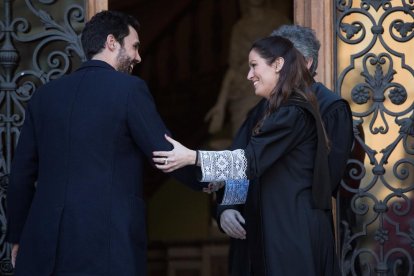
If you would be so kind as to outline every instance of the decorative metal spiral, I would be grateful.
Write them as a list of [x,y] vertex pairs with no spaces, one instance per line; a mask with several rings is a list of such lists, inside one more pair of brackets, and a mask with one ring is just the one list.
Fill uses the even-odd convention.
[[[340,233],[339,244],[340,264],[343,275],[413,275],[414,261],[414,220],[412,216],[414,206],[414,97],[412,88],[405,85],[414,81],[413,63],[406,62],[408,56],[412,59],[414,52],[404,52],[398,45],[413,43],[414,31],[414,0],[395,1],[385,0],[361,0],[359,7],[353,0],[335,0],[335,11],[336,91],[350,102],[354,118],[355,149],[358,148],[361,152],[348,161],[348,167],[338,195],[337,216],[337,227]],[[352,49],[347,61],[338,61],[338,55],[344,48]],[[403,83],[399,73],[412,78],[407,83]]]

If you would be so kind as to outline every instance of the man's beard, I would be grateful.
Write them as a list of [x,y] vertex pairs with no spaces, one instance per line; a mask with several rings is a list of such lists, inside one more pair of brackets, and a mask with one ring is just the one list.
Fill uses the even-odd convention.
[[118,64],[117,69],[117,71],[129,74],[131,74],[134,66],[135,65],[135,61],[126,54],[126,52],[125,48],[121,47],[119,54],[118,52],[117,60]]

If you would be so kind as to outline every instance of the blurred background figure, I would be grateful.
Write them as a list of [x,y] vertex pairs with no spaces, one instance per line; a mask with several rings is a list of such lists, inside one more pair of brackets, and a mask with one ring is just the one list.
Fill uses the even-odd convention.
[[[279,13],[276,9],[272,8],[270,1],[262,0],[241,0],[242,16],[233,27],[230,44],[229,58],[228,62],[229,66],[222,83],[220,93],[216,103],[207,114],[205,118],[209,123],[209,133],[214,134],[220,132],[228,122],[231,132],[231,136],[224,140],[212,142],[211,146],[215,148],[221,148],[229,146],[231,142],[230,138],[234,136],[246,117],[248,111],[254,107],[259,102],[260,98],[255,95],[252,87],[248,82],[246,76],[248,69],[248,61],[246,56],[252,43],[258,39],[268,35],[274,29],[283,24],[289,23],[289,19],[283,14]],[[228,121],[226,117],[227,113],[229,116]]]

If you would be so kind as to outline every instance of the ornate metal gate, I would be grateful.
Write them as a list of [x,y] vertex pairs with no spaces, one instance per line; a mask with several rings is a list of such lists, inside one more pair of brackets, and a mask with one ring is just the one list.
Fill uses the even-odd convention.
[[0,275],[12,275],[12,267],[10,263],[10,246],[4,242],[6,226],[5,206],[7,187],[7,175],[9,171],[14,148],[18,140],[21,126],[24,120],[24,107],[38,86],[71,71],[85,58],[80,41],[79,32],[85,21],[84,0],[40,0],[36,1],[28,0],[3,0],[0,4],[0,10],[5,11],[0,21],[0,148],[0,225],[1,229],[0,238]]
[[414,38],[414,0],[335,0],[335,35],[334,39],[336,91],[350,102],[354,118],[355,143],[353,157],[348,163],[348,169],[337,198],[337,229],[340,229],[340,256],[342,275],[414,275],[414,129]]

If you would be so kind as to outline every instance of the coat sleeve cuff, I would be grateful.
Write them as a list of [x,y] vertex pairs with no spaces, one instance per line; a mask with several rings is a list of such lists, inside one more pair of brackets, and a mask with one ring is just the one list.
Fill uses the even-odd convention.
[[246,202],[247,194],[248,194],[249,180],[245,179],[241,179],[237,180],[229,180],[225,181],[225,190],[223,198],[220,204],[223,205],[234,205],[243,204]]

